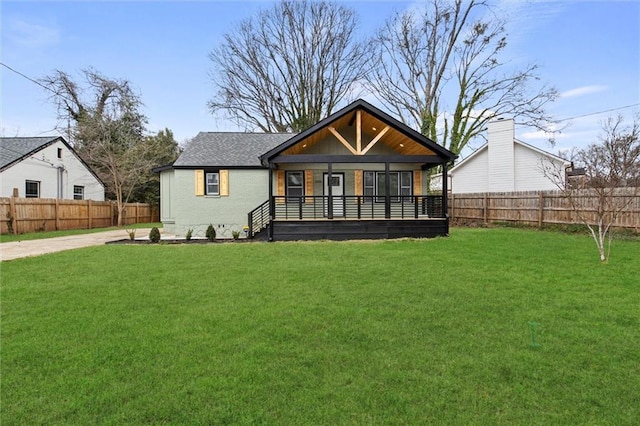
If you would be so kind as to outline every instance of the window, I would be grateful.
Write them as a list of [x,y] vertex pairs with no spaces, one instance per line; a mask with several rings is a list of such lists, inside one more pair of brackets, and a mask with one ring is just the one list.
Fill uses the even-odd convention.
[[58,159],[62,159],[62,148],[58,148],[57,151],[57,157]]
[[28,180],[26,181],[25,190],[25,197],[28,198],[39,198],[40,196],[40,182],[38,181],[32,181]]
[[[365,171],[363,178],[363,193],[366,202],[371,202],[374,196],[376,196],[376,202],[384,202],[385,190],[385,172],[379,172]],[[389,172],[390,184],[390,194],[392,202],[400,202],[398,195],[405,196],[412,196],[412,172],[407,171],[401,172]]]
[[363,194],[365,197],[365,202],[373,202],[373,196],[376,195],[375,172],[363,172]]
[[216,173],[206,173],[206,177],[205,194],[208,195],[219,195],[220,193],[219,177],[219,173],[215,172]]
[[304,171],[286,171],[286,195],[288,201],[298,201],[301,199],[297,198],[304,195]]
[[75,201],[76,200],[83,200],[84,198],[84,188],[85,187],[81,186],[74,185],[73,189],[74,191],[73,196]]

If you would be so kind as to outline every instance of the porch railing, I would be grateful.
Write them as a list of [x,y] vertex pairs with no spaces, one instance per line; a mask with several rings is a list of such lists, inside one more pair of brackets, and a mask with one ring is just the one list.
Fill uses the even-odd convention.
[[249,238],[253,238],[255,234],[259,232],[263,229],[267,227],[269,223],[269,199],[262,204],[250,212],[248,214],[248,227],[249,225],[248,236]]
[[[274,196],[274,220],[343,219],[414,219],[445,218],[445,213],[443,209],[443,197],[439,195],[411,196],[356,196],[345,195],[341,196],[302,196],[298,197]],[[268,202],[267,204],[267,217],[268,215]]]

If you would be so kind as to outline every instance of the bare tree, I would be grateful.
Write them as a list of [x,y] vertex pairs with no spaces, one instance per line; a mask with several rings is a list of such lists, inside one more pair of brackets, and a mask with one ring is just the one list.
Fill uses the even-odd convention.
[[235,31],[225,35],[224,42],[209,55],[214,67],[210,74],[217,92],[208,104],[212,112],[224,111],[240,123],[267,132],[301,131],[331,114],[342,101],[348,101],[354,95],[358,82],[364,75],[364,44],[356,40],[357,19],[352,9],[326,1],[295,1],[285,0],[251,18],[243,21]]
[[58,70],[40,80],[53,94],[50,98],[57,107],[62,126],[74,148],[78,153],[98,175],[106,185],[107,193],[115,198],[118,212],[118,226],[122,225],[124,207],[136,187],[143,184],[149,175],[148,171],[156,165],[149,154],[154,147],[152,143],[144,143],[143,133],[145,129],[146,117],[139,112],[141,100],[132,90],[128,81],[111,79],[104,76],[92,69],[82,70],[85,86],[80,85],[65,72]]
[[[547,177],[553,181],[566,198],[580,221],[587,226],[596,244],[602,263],[609,259],[612,228],[618,218],[630,204],[640,196],[640,115],[637,115],[630,126],[625,125],[623,117],[608,118],[603,124],[603,132],[600,138],[600,143],[596,143],[575,152],[575,165],[584,170],[583,183],[576,186],[566,181],[566,172],[548,162],[543,163],[543,169]],[[586,208],[584,201],[588,198],[595,200],[595,207]]]
[[[557,90],[546,86],[532,87],[538,79],[536,65],[529,65],[520,70],[510,71],[506,63],[500,60],[500,55],[508,43],[503,21],[497,18],[477,18],[484,13],[493,16],[487,2],[474,0],[467,1],[429,0],[421,14],[415,9],[396,14],[378,31],[372,43],[373,51],[370,56],[372,63],[367,85],[379,99],[389,104],[403,122],[457,154],[466,146],[469,141],[483,131],[487,122],[499,116],[512,117],[519,123],[547,130],[552,121],[543,108],[557,97]],[[445,99],[453,99],[454,103],[448,104]]]

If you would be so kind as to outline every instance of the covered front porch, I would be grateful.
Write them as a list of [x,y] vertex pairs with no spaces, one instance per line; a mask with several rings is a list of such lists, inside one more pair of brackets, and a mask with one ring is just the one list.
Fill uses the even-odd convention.
[[[448,163],[454,159],[455,155],[364,101],[357,101],[261,156],[261,163],[269,169],[269,199],[248,214],[249,237],[262,237],[269,240],[354,239],[374,239],[412,237],[434,237],[448,234],[448,220],[446,216],[446,196],[427,193],[427,177],[430,169],[440,167],[446,177]],[[446,179],[443,179],[442,195],[447,193]]]
[[312,196],[298,197],[274,196],[248,214],[249,229],[248,234],[251,238],[261,236],[270,240],[330,239],[334,240],[395,238],[410,237],[422,238],[448,235],[448,221],[445,214],[444,198],[440,195],[412,196],[392,196],[378,197],[346,195],[336,196]]

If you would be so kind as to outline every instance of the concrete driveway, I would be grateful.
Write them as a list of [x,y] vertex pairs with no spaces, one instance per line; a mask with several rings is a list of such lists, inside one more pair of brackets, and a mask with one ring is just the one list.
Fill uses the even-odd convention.
[[[70,236],[24,241],[0,243],[0,261],[4,261],[56,252],[73,249],[105,244],[106,242],[119,240],[129,238],[127,232],[123,229],[95,233],[81,234]],[[147,239],[150,229],[136,229],[137,239]]]

